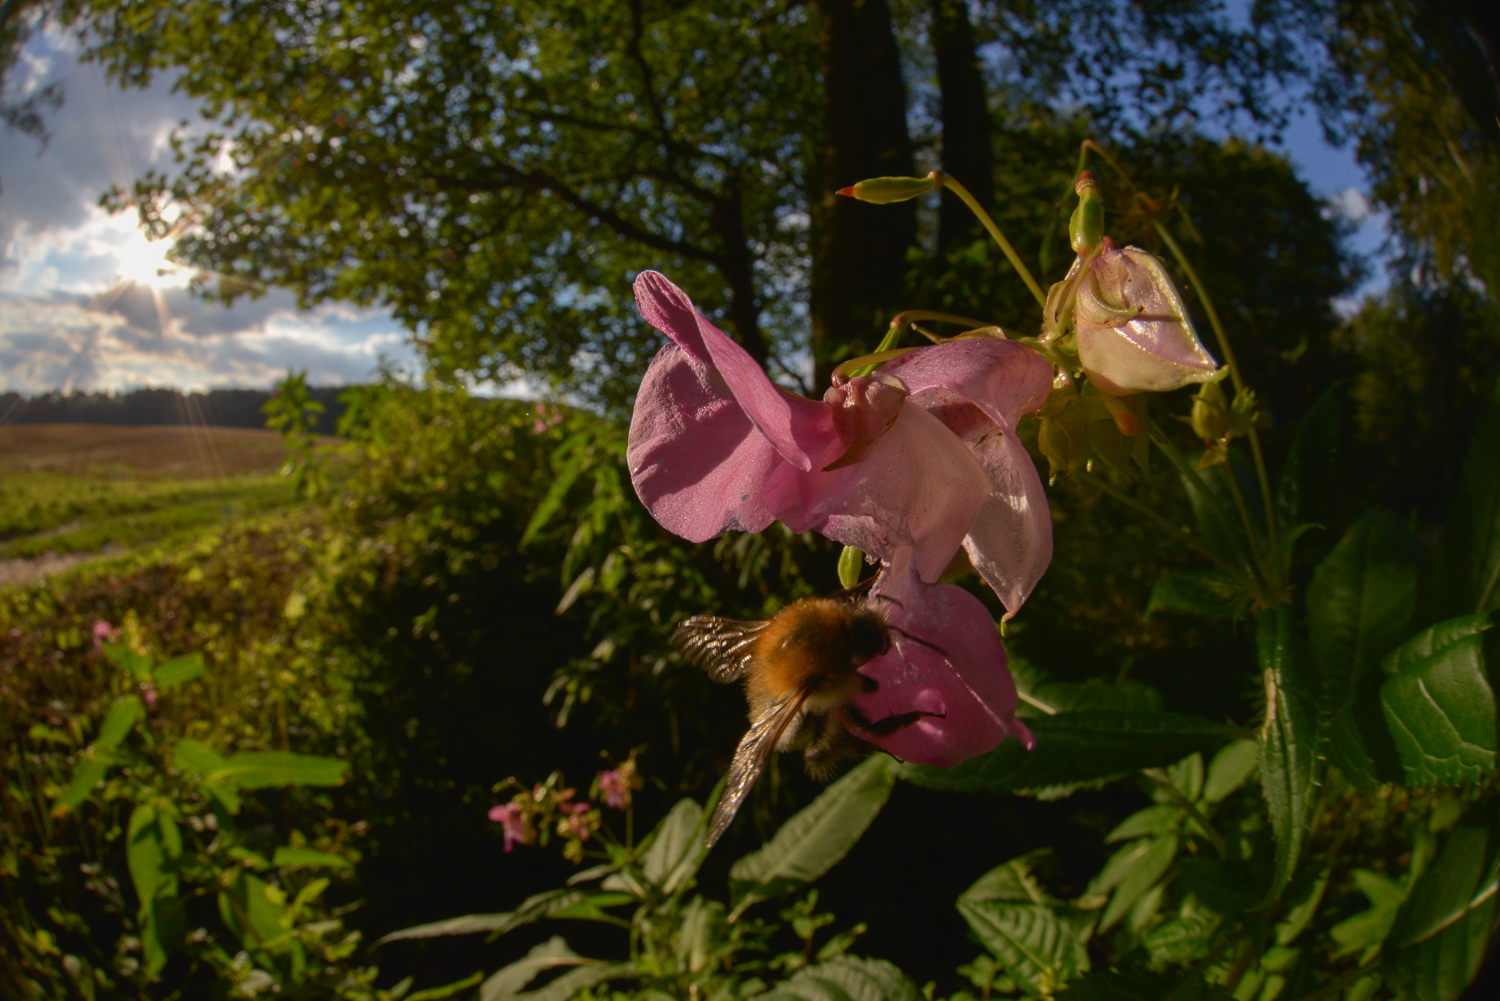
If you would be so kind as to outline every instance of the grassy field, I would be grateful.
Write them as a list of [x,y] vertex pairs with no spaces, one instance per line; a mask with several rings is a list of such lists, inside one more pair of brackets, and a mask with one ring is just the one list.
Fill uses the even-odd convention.
[[186,540],[208,527],[293,506],[295,500],[289,482],[277,472],[287,453],[279,434],[260,430],[179,426],[136,427],[62,424],[0,426],[0,587],[29,583],[99,555],[111,555]]

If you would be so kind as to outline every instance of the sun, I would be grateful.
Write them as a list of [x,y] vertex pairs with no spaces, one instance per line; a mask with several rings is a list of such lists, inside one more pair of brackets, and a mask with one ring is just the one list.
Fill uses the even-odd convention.
[[186,286],[190,282],[192,270],[172,262],[167,258],[175,242],[170,239],[150,240],[138,229],[131,233],[123,244],[113,248],[118,263],[116,274],[119,281],[156,289],[162,289]]

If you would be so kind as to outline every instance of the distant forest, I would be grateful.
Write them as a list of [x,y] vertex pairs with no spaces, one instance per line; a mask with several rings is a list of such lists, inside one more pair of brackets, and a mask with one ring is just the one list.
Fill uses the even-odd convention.
[[[261,407],[271,398],[270,390],[244,389],[215,389],[205,393],[183,393],[175,389],[145,388],[122,394],[95,392],[49,393],[31,398],[14,392],[0,394],[0,423],[27,424],[75,423],[121,425],[195,425],[225,427],[264,428],[266,419]],[[348,386],[328,386],[309,388],[310,397],[323,405],[326,411],[317,419],[316,432],[333,435],[346,406],[337,399]]]

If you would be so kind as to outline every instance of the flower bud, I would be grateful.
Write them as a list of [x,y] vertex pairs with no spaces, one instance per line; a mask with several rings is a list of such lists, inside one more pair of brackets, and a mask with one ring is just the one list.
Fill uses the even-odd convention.
[[1099,245],[1104,233],[1104,203],[1097,179],[1092,171],[1084,170],[1079,174],[1075,184],[1075,192],[1079,198],[1079,203],[1070,217],[1069,226],[1070,243],[1074,251],[1081,256],[1091,252]]
[[937,178],[930,176],[926,178],[892,177],[881,177],[864,180],[852,186],[837,190],[837,194],[852,197],[860,201],[878,204],[888,204],[910,200],[937,188]]
[[1229,433],[1229,416],[1228,405],[1219,383],[1206,383],[1200,389],[1194,400],[1191,412],[1190,423],[1195,435],[1205,442],[1219,441]]
[[1117,249],[1105,239],[1103,251],[1089,264],[1089,273],[1079,289],[1076,311],[1077,348],[1081,365],[1093,383],[1108,394],[1123,395],[1144,391],[1162,392],[1213,379],[1218,365],[1200,342],[1175,286],[1159,259],[1136,247]]

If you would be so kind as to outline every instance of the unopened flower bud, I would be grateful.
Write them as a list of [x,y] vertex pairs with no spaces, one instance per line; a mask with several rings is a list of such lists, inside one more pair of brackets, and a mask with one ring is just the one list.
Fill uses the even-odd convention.
[[1120,396],[1143,391],[1163,392],[1213,379],[1218,366],[1198,339],[1187,312],[1167,271],[1159,260],[1137,247],[1115,248],[1105,240],[1103,250],[1089,265],[1089,273],[1079,290],[1076,315],[1077,348],[1080,362],[1091,382],[1107,393]]
[[837,194],[876,204],[889,204],[914,199],[937,188],[937,178],[931,175],[926,178],[894,177],[883,177],[868,179],[837,191]]
[[1229,431],[1228,405],[1219,383],[1206,383],[1200,389],[1194,400],[1191,412],[1190,423],[1195,435],[1205,442],[1217,441],[1225,436]]
[[1081,256],[1090,253],[1100,244],[1104,230],[1104,204],[1101,191],[1096,177],[1092,171],[1084,170],[1079,174],[1075,184],[1075,192],[1079,198],[1079,203],[1070,217],[1069,226],[1070,243],[1074,251]]

